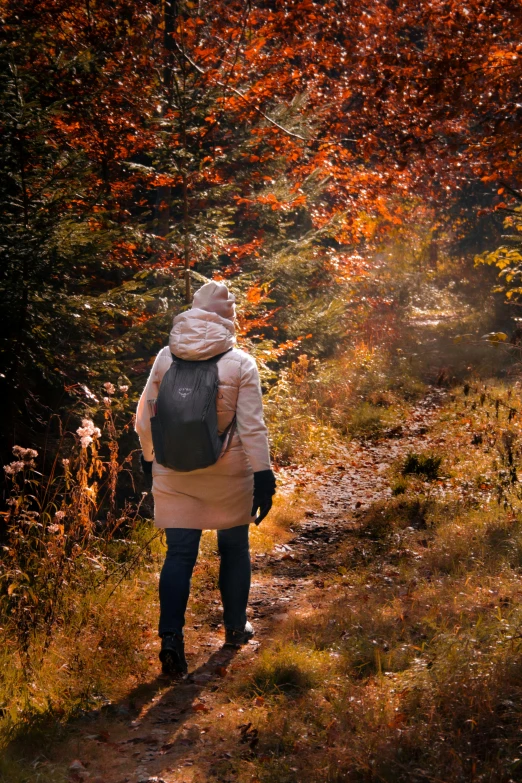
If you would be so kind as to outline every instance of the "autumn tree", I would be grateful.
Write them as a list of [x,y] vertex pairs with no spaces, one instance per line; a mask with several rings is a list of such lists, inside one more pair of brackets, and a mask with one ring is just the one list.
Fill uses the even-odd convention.
[[479,211],[517,190],[520,173],[520,13],[515,0],[415,3],[411,0],[314,1],[298,0],[212,2],[181,0],[158,2],[65,3],[58,0],[3,0],[0,118],[2,141],[1,283],[5,310],[3,342],[5,381],[17,427],[31,420],[23,406],[56,408],[65,388],[85,395],[106,379],[144,373],[152,354],[164,340],[173,309],[181,307],[203,275],[226,275],[244,301],[254,329],[244,323],[244,332],[277,342],[308,339],[310,351],[332,352],[341,333],[347,298],[358,297],[353,283],[364,276],[371,250],[410,220],[422,201],[438,207],[437,221],[463,221],[476,224]]

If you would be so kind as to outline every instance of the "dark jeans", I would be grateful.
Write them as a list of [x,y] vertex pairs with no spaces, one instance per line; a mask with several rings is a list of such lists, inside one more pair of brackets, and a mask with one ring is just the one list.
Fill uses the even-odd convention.
[[[159,582],[160,612],[159,635],[174,633],[182,635],[185,622],[185,613],[189,595],[192,572],[197,558],[202,530],[179,528],[166,528],[167,551]],[[219,585],[224,611],[224,628],[243,631],[246,623],[246,613],[251,577],[251,567],[249,547],[249,524],[218,531],[217,537],[220,560]]]

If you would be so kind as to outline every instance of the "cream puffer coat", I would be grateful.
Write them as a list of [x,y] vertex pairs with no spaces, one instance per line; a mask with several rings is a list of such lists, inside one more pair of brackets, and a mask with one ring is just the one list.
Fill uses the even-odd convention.
[[135,425],[140,441],[144,457],[148,462],[154,459],[148,400],[157,399],[161,382],[172,361],[171,353],[185,360],[204,360],[228,351],[217,362],[219,381],[217,404],[219,433],[223,433],[236,415],[236,423],[231,440],[216,463],[206,468],[189,472],[178,472],[153,462],[153,491],[156,526],[162,528],[178,527],[200,529],[224,529],[252,522],[253,472],[270,469],[270,460],[267,430],[263,420],[262,397],[256,361],[247,353],[235,347],[234,322],[213,313],[193,308],[175,317],[168,346],[162,349],[157,356],[138,405]]

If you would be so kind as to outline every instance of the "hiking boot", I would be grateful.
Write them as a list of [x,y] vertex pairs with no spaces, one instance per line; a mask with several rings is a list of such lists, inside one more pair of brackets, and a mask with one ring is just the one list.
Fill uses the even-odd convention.
[[174,677],[182,677],[187,674],[188,668],[184,650],[184,643],[183,638],[175,634],[167,634],[162,636],[161,650],[159,656],[162,666],[162,673],[167,676]]
[[247,644],[250,639],[252,639],[255,633],[251,624],[247,620],[244,630],[241,631],[228,628],[226,629],[225,644],[226,646],[237,647]]

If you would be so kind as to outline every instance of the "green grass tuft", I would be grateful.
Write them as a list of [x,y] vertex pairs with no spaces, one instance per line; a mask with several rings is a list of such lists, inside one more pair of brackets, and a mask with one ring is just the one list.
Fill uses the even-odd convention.
[[442,461],[442,457],[424,454],[409,453],[406,458],[402,470],[402,476],[415,475],[425,476],[428,481],[435,480],[439,477],[439,472]]
[[319,681],[319,671],[321,666],[320,653],[315,653],[305,650],[295,644],[291,643],[281,645],[263,652],[247,684],[247,689],[255,693],[265,695],[280,694],[295,695],[303,693],[314,687]]

